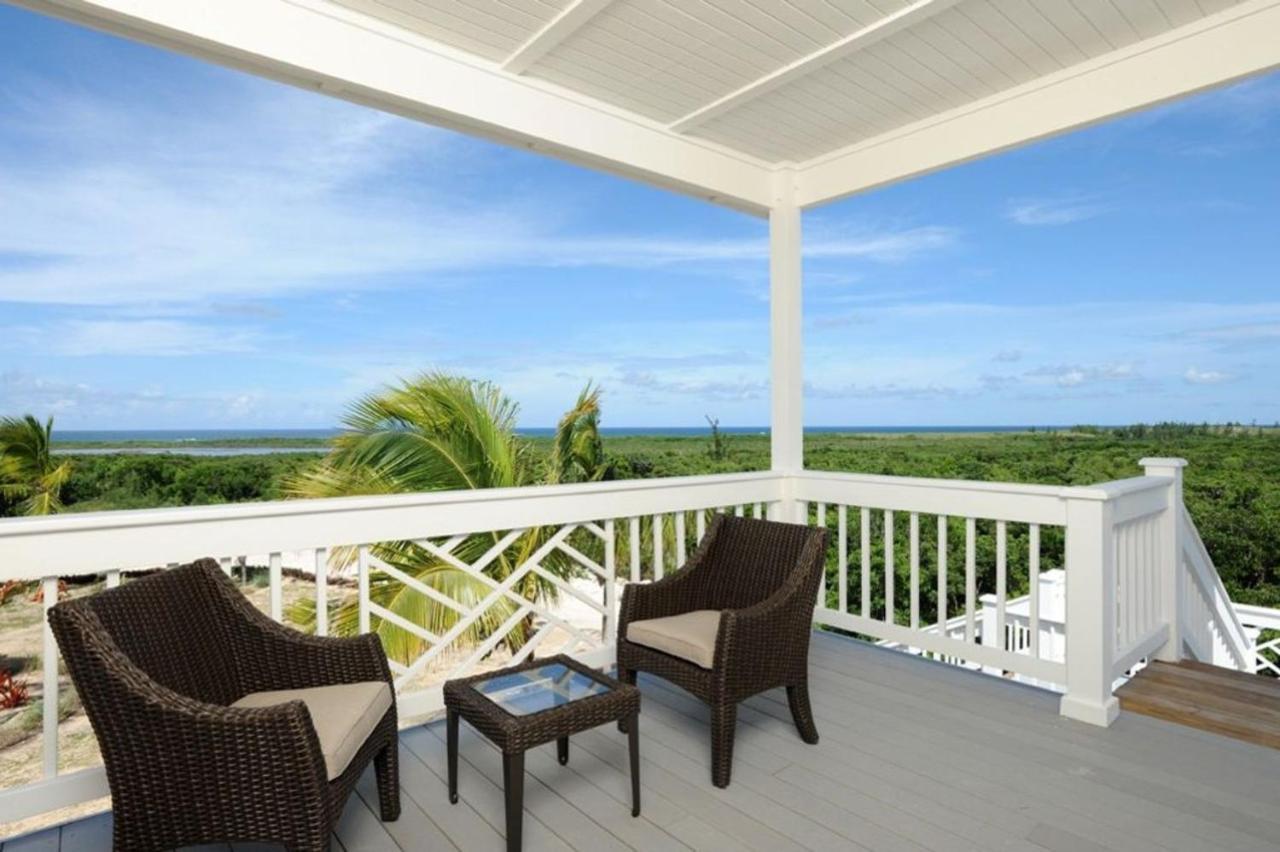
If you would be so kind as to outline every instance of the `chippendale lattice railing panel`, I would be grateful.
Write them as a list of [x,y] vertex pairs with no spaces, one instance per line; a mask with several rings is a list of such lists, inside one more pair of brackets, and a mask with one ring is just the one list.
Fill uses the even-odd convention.
[[[128,582],[136,572],[164,569],[200,558],[214,557],[257,606],[274,618],[321,635],[378,631],[393,663],[402,718],[420,717],[442,708],[441,685],[450,676],[559,651],[604,665],[612,653],[620,579],[648,580],[675,569],[700,539],[713,512],[776,516],[783,478],[768,472],[574,485],[103,513],[0,521],[0,582],[37,583],[46,610],[62,595]],[[106,794],[101,767],[59,774],[59,713],[44,713],[40,747],[40,776],[0,781],[0,810],[7,819],[17,819]],[[59,670],[57,646],[46,628],[36,686],[42,707],[57,707],[70,686]]]

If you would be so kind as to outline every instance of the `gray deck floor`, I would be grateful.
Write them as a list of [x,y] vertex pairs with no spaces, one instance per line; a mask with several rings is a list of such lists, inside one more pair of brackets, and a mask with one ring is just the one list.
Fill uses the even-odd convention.
[[[527,850],[820,850],[1118,850],[1256,850],[1280,848],[1280,752],[1128,713],[1107,730],[1062,720],[1052,694],[823,634],[815,634],[811,660],[815,709],[822,742],[808,747],[795,736],[782,691],[749,700],[740,711],[733,784],[723,792],[710,786],[706,710],[686,694],[659,681],[643,678],[641,729],[643,816],[630,818],[625,739],[610,726],[575,736],[569,766],[559,767],[551,745],[527,757],[525,840]],[[366,776],[336,833],[335,850],[503,850],[501,757],[486,741],[463,725],[459,805],[447,804],[442,724],[402,732],[403,817],[393,825],[378,822],[372,776]],[[0,852],[109,849],[110,814],[6,842]]]

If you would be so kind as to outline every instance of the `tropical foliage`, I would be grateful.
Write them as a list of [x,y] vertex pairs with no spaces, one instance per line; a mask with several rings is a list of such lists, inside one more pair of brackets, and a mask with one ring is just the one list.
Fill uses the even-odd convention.
[[[559,423],[548,463],[542,465],[529,442],[516,434],[517,406],[493,384],[441,373],[429,373],[357,400],[344,420],[345,431],[324,459],[286,480],[285,491],[290,497],[326,497],[514,487],[550,482],[573,482],[600,479],[606,474],[599,432],[599,391],[589,385]],[[470,536],[456,545],[447,559],[420,541],[378,543],[372,550],[373,558],[459,605],[455,610],[383,571],[372,573],[370,599],[394,618],[373,620],[391,658],[406,664],[421,654],[427,645],[423,636],[394,622],[414,624],[439,637],[446,634],[458,624],[459,610],[470,611],[490,597],[494,587],[457,566],[455,560],[471,565],[487,557],[484,573],[494,583],[501,583],[545,544],[553,530],[532,529],[502,547],[504,530]],[[458,638],[477,643],[495,634],[523,608],[509,597],[497,597]],[[530,601],[554,597],[557,587],[550,581],[530,571],[512,586],[518,596]],[[354,633],[359,623],[356,605],[350,602],[337,610],[331,625],[336,633]],[[552,575],[567,576],[575,570],[570,562],[555,552],[539,562]],[[530,622],[519,618],[504,640],[516,649],[529,639]],[[305,626],[314,622],[314,604],[310,601],[293,606],[290,617]],[[340,550],[334,558],[348,564],[355,554]]]
[[63,510],[62,491],[71,476],[72,466],[71,461],[55,459],[51,447],[52,441],[53,419],[49,418],[43,426],[34,416],[28,415],[20,418],[0,418],[0,502],[13,505],[17,515],[47,515]]

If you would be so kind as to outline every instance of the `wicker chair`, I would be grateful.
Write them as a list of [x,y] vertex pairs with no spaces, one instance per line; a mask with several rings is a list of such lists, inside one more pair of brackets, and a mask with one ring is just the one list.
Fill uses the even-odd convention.
[[49,613],[49,621],[101,747],[112,797],[115,850],[153,850],[216,842],[262,841],[300,850],[325,849],[346,800],[371,759],[374,763],[382,819],[390,821],[400,816],[396,709],[387,658],[376,635],[321,639],[280,626],[254,608],[210,559],[140,579],[87,598],[57,604]]
[[617,655],[619,679],[634,685],[639,671],[656,674],[688,690],[711,706],[712,780],[716,787],[729,786],[738,702],[775,687],[786,687],[792,716],[802,740],[813,745],[819,741],[808,697],[808,655],[812,618],[820,575],[825,563],[827,536],[825,529],[718,515],[683,569],[655,583],[626,585],[622,598]]

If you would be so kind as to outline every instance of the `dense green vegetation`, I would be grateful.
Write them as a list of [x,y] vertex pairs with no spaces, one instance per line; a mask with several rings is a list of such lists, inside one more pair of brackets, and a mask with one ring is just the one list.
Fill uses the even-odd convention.
[[[1188,459],[1186,501],[1234,599],[1280,606],[1280,430],[1167,425],[1163,426],[1005,434],[844,435],[815,433],[807,438],[806,464],[813,469],[902,475],[1061,484],[1087,484],[1139,474],[1138,460],[1145,456],[1179,456]],[[69,511],[180,505],[281,498],[283,482],[317,460],[313,453],[209,458],[178,456],[73,456],[73,471],[62,493]],[[607,478],[642,478],[767,469],[769,449],[767,435],[723,435],[720,452],[714,454],[710,438],[633,436],[604,438]],[[1017,564],[1025,552],[1025,533],[1011,527],[1010,564]],[[548,465],[554,448],[551,439],[528,439],[540,464]],[[989,565],[990,535],[980,542],[980,561]],[[1050,535],[1045,542],[1046,562],[1051,561],[1057,544]],[[931,536],[925,536],[927,562]]]

